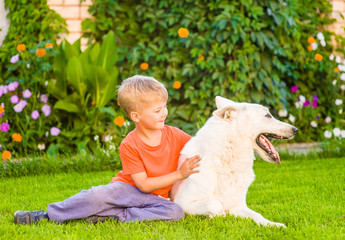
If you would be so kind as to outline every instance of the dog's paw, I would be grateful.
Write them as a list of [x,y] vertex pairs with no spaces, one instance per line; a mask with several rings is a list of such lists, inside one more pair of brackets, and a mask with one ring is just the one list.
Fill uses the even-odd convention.
[[281,227],[286,228],[286,225],[282,224],[284,223],[273,222],[269,222],[266,226]]

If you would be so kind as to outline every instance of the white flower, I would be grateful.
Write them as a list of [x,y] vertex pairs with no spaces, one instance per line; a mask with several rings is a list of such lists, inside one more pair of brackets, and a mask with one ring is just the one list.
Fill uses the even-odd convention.
[[323,40],[321,40],[320,43],[324,48],[326,46],[326,42]]
[[345,138],[345,130],[341,130],[341,137],[344,138]]
[[336,58],[336,62],[339,63],[341,62],[341,60],[340,56],[337,56]]
[[113,136],[110,136],[109,139],[111,142],[113,140]]
[[313,50],[317,49],[318,45],[316,42],[315,42],[311,44]]
[[45,149],[45,144],[43,143],[39,143],[41,144],[37,144],[39,145],[37,146],[40,151],[41,149],[41,151]]
[[290,122],[294,123],[295,121],[295,117],[294,116],[290,114],[288,119],[289,119]]
[[115,145],[110,145],[109,148],[109,150],[115,149]]
[[345,90],[345,85],[341,85],[340,88],[341,90]]
[[306,100],[306,98],[302,95],[301,95],[299,97],[298,96],[299,102],[303,104]]
[[324,132],[324,136],[327,138],[331,138],[332,136],[332,132],[331,132],[327,130]]
[[47,86],[48,85],[48,81],[45,81],[45,86]]
[[299,109],[303,107],[303,103],[299,102],[295,102],[295,106],[298,110]]
[[341,130],[338,128],[334,128],[333,131],[333,133],[335,137],[339,137],[341,133]]
[[334,54],[332,54],[329,56],[329,60],[333,61],[335,57]]
[[99,136],[97,135],[94,136],[94,141],[97,141],[99,138]]
[[130,126],[130,121],[125,121],[124,124],[124,126]]
[[340,109],[339,112],[339,114],[342,114],[343,113],[343,109]]
[[345,81],[345,73],[342,73],[340,77],[341,80]]
[[338,70],[343,72],[344,70],[345,72],[345,65],[344,64],[340,64],[336,67],[338,67]]
[[317,37],[320,41],[323,40],[324,40],[324,36],[322,32],[319,32],[317,35]]
[[110,136],[108,135],[107,134],[104,138],[104,142],[106,142],[110,141]]
[[317,127],[317,125],[316,121],[311,121],[310,123],[312,127],[315,127],[313,128]]
[[333,80],[332,84],[335,86],[337,82],[337,80]]
[[341,99],[336,99],[335,102],[336,105],[338,106],[343,104],[343,100]]
[[286,109],[282,109],[278,111],[278,115],[281,117],[286,117],[288,113]]
[[328,115],[325,119],[326,124],[327,123],[330,123],[331,121],[331,119]]

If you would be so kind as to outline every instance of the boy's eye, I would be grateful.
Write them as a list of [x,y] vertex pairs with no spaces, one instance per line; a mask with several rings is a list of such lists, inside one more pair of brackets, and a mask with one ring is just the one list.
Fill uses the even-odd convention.
[[270,118],[272,118],[272,115],[268,113],[265,115],[265,117]]

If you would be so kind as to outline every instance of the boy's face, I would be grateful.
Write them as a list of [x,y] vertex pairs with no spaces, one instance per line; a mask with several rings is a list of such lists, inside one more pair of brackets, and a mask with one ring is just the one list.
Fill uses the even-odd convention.
[[142,105],[141,109],[136,112],[132,112],[132,119],[136,124],[139,128],[140,125],[140,127],[152,130],[160,130],[164,128],[165,120],[167,116],[168,112],[167,107],[167,102],[168,101],[160,99],[154,98],[149,101],[142,103]]

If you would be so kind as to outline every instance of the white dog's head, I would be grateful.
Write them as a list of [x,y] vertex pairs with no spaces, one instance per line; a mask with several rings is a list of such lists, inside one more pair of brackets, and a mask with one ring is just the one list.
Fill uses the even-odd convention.
[[217,96],[216,101],[217,109],[212,113],[215,117],[235,126],[236,131],[238,131],[241,138],[247,138],[251,140],[253,145],[253,149],[266,161],[280,163],[280,158],[278,153],[267,138],[284,139],[291,139],[297,132],[297,128],[291,125],[275,119],[269,112],[268,108],[258,104],[242,103],[235,102],[225,98]]

